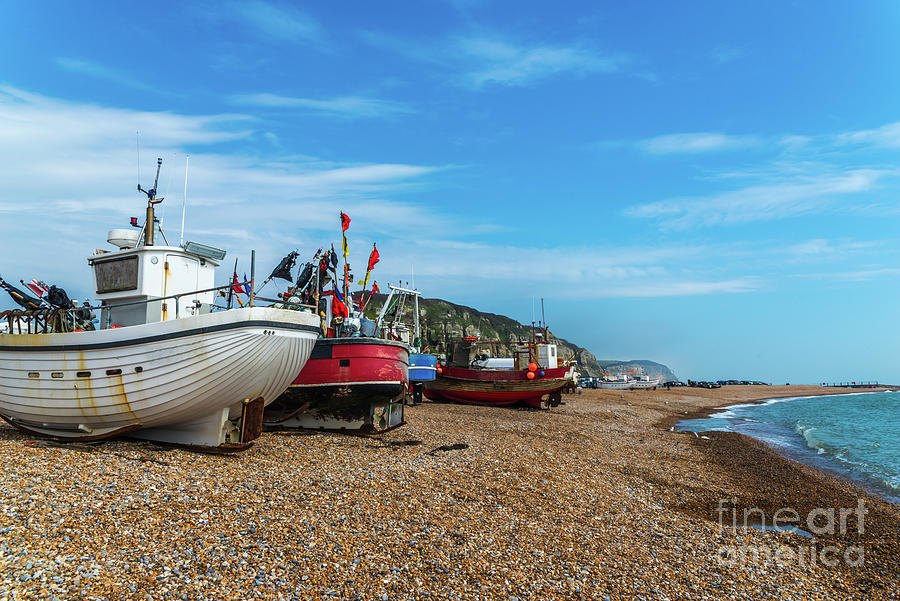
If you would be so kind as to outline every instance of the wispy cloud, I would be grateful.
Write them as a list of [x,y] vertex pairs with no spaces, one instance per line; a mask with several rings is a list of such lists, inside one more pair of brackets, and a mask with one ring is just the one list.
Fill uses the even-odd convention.
[[880,244],[874,241],[837,241],[821,238],[817,238],[791,245],[784,251],[787,255],[796,259],[832,259],[836,257],[873,249]]
[[[432,295],[452,298],[469,289],[526,297],[539,288],[578,298],[671,296],[742,293],[759,288],[761,281],[749,275],[725,274],[711,266],[701,278],[693,270],[714,252],[699,246],[542,248],[497,242],[494,236],[478,241],[485,229],[474,219],[427,204],[403,201],[406,192],[425,189],[449,171],[445,166],[327,161],[304,155],[259,153],[256,144],[271,148],[255,120],[243,115],[189,115],[138,111],[58,100],[7,87],[0,89],[0,208],[7,226],[0,240],[0,256],[17,256],[15,264],[3,268],[12,277],[37,277],[71,287],[72,294],[84,296],[89,275],[80,257],[89,249],[103,246],[104,232],[140,212],[142,200],[135,192],[134,130],[142,129],[143,185],[147,185],[157,155],[165,159],[159,189],[166,200],[157,209],[171,240],[178,237],[172,222],[180,224],[180,202],[186,152],[191,154],[186,237],[226,248],[246,266],[248,248],[255,248],[261,265],[273,264],[289,249],[311,250],[338,238],[338,210],[344,210],[355,219],[350,234],[352,252],[370,248],[374,240],[383,254],[377,275],[380,281],[407,278],[413,262],[418,283]],[[0,308],[9,306],[8,299],[0,298]],[[28,248],[24,256],[15,249]]]
[[[633,217],[655,219],[664,228],[675,229],[765,221],[837,210],[849,210],[882,216],[896,212],[896,204],[878,194],[887,180],[900,174],[885,158],[885,151],[900,149],[900,121],[871,129],[812,135],[805,134],[729,135],[715,132],[668,134],[630,143],[649,154],[662,155],[713,153],[731,151],[739,162],[732,167],[704,167],[695,177],[716,187],[729,186],[733,189],[686,197],[678,197],[640,204],[626,209],[623,214]],[[822,253],[836,250],[819,241],[819,246],[809,245],[805,251]],[[605,141],[597,144],[598,148],[609,149],[624,146],[624,141]],[[725,157],[717,157],[717,166],[723,162]],[[734,188],[743,179],[746,186]],[[803,250],[798,247],[796,255],[800,256]]]
[[825,202],[836,197],[855,194],[869,190],[890,172],[882,170],[861,169],[840,173],[817,176],[799,176],[786,181],[756,185],[702,197],[678,198],[644,204],[627,209],[624,213],[633,217],[658,219],[667,227],[678,229],[700,226],[727,225],[791,217],[822,209]]
[[97,79],[110,82],[137,89],[146,90],[154,89],[152,86],[131,75],[88,60],[79,59],[68,57],[61,57],[56,60],[58,66],[67,71],[84,75]]
[[621,70],[629,61],[624,53],[604,53],[587,44],[580,43],[560,44],[515,40],[497,34],[480,34],[450,36],[435,42],[423,42],[399,38],[379,32],[365,31],[360,34],[363,41],[378,48],[399,54],[411,60],[426,63],[440,69],[447,80],[452,84],[472,89],[481,89],[490,85],[517,87],[528,86],[550,78],[566,75],[581,76],[597,73],[611,73]]
[[655,297],[694,296],[716,294],[748,293],[758,290],[762,282],[756,278],[739,278],[719,281],[690,281],[680,280],[660,281],[635,284],[620,283],[598,292],[598,296],[617,297]]
[[[422,184],[420,180],[439,168],[424,165],[324,161],[296,154],[260,157],[252,149],[257,139],[269,149],[270,144],[251,117],[239,114],[191,115],[121,109],[55,99],[8,87],[0,88],[0,213],[14,214],[16,224],[5,229],[0,245],[0,253],[10,255],[23,244],[33,251],[16,266],[33,273],[50,269],[44,258],[55,256],[79,256],[96,241],[84,237],[87,230],[97,233],[140,210],[140,199],[135,193],[137,157],[134,132],[141,130],[142,184],[146,187],[157,155],[165,161],[159,188],[163,197],[181,190],[186,152],[191,154],[189,193],[188,234],[195,228],[219,232],[210,242],[233,247],[227,233],[238,228],[251,233],[261,254],[282,252],[284,244],[293,246],[318,232],[335,230],[338,202],[346,210],[368,215],[371,230],[402,235],[421,223],[438,234],[449,226],[426,210],[391,197]],[[48,232],[48,216],[80,224],[59,235],[32,236],[34,231]],[[171,201],[160,206],[161,216],[175,210]],[[238,139],[242,142],[237,153],[229,153]],[[63,278],[69,266],[54,274]]]
[[580,75],[592,73],[610,73],[618,70],[624,61],[622,57],[602,55],[585,47],[516,43],[491,37],[458,37],[455,42],[457,52],[468,64],[469,69],[461,75],[460,80],[464,85],[477,88],[490,84],[513,86],[525,86],[549,77],[563,74]]
[[743,149],[759,144],[759,139],[753,136],[739,136],[710,132],[701,132],[699,133],[686,133],[662,135],[638,142],[636,146],[651,154],[667,154],[688,153],[692,154]]
[[327,99],[316,99],[284,96],[270,93],[257,93],[233,96],[231,100],[234,104],[272,108],[295,109],[304,109],[320,113],[348,118],[375,117],[415,112],[406,104],[391,101],[357,96],[346,96]]
[[874,267],[848,271],[838,271],[810,274],[798,274],[797,277],[809,279],[838,281],[845,282],[860,282],[867,281],[900,275],[900,268],[892,267]]
[[316,43],[324,40],[325,34],[321,25],[314,19],[304,12],[292,6],[259,0],[241,0],[229,4],[227,8],[228,12],[233,19],[253,30],[264,37],[281,41],[303,43]]
[[873,129],[846,132],[835,137],[835,142],[839,145],[870,145],[889,148],[900,148],[900,122],[895,122]]
[[4,141],[6,153],[13,149],[32,149],[37,152],[42,146],[55,146],[75,148],[119,148],[123,144],[133,147],[136,131],[140,131],[143,143],[149,146],[179,143],[195,145],[213,144],[249,138],[252,134],[252,117],[240,114],[228,114],[189,116],[165,112],[154,112],[104,107],[92,104],[68,102],[36,94],[8,86],[0,85],[0,138]]

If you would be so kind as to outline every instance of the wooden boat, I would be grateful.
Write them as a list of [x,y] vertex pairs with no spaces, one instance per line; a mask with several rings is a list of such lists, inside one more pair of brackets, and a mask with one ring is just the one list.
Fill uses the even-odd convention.
[[99,251],[88,260],[92,268],[101,327],[87,332],[74,327],[67,307],[6,311],[0,316],[8,325],[0,337],[0,416],[15,427],[34,434],[66,440],[97,440],[124,434],[139,438],[229,451],[247,448],[260,433],[263,407],[282,393],[301,370],[313,349],[319,321],[313,312],[254,306],[251,276],[248,308],[229,309],[215,305],[220,290],[232,290],[232,285],[214,288],[214,270],[226,252],[190,241],[183,246],[155,246],[154,205],[163,199],[155,199],[155,187],[148,192],[147,222],[142,230],[112,230],[107,240],[120,248],[115,252]]
[[[560,389],[571,381],[571,367],[563,367],[540,369],[531,372],[527,369],[510,370],[470,369],[443,366],[436,380],[425,383],[424,395],[429,399],[483,405],[521,405],[532,407],[554,406],[559,404],[561,397]],[[533,380],[528,378],[529,372],[534,374]]]
[[82,332],[0,335],[0,416],[15,427],[34,434],[73,440],[96,440],[124,434],[157,441],[215,447],[227,444],[244,445],[258,436],[263,404],[274,400],[287,387],[312,350],[315,339],[314,315],[261,307],[251,307],[139,325]]
[[409,348],[405,343],[369,337],[318,338],[308,362],[286,391],[264,412],[264,425],[269,430],[301,428],[367,433],[391,429],[404,423],[403,399],[409,386],[408,372]]
[[[393,295],[402,294],[404,303],[409,296],[417,300],[419,292],[391,286],[391,293],[376,322],[363,317],[362,305],[349,295],[349,278],[345,277],[342,295],[335,284],[331,291],[324,291],[321,281],[325,279],[339,280],[336,255],[333,259],[327,252],[321,259],[318,252],[303,273],[311,275],[289,289],[288,295],[311,295],[321,300],[322,320],[320,335],[309,361],[284,393],[264,412],[264,427],[269,430],[312,429],[362,434],[380,433],[404,425],[405,396],[409,388],[409,354],[412,348],[408,335],[403,339],[385,324],[385,313]],[[369,272],[377,259],[375,248],[369,262]],[[349,298],[350,306],[343,305]]]
[[495,369],[478,367],[480,363],[489,363],[488,355],[476,353],[477,345],[509,345],[498,341],[478,341],[477,337],[469,337],[455,344],[452,353],[452,365],[439,366],[437,379],[425,383],[424,395],[432,400],[484,405],[522,405],[532,407],[543,407],[557,406],[561,401],[561,389],[572,381],[573,367],[566,366],[560,367],[557,362],[556,345],[539,342],[517,343],[514,360],[514,369]]

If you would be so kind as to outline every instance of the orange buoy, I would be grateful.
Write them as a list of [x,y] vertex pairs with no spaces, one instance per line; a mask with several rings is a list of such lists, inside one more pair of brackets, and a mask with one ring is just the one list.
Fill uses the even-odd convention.
[[532,371],[528,371],[530,372],[527,372],[526,376],[529,380],[534,379],[535,375],[536,374]]
[[533,362],[529,364],[528,368],[530,372],[533,372],[537,370],[537,365]]

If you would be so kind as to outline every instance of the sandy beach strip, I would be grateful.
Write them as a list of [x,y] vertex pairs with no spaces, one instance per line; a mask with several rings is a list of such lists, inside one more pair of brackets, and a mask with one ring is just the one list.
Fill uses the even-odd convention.
[[[667,429],[676,420],[729,404],[756,399],[847,391],[809,387],[736,386],[714,390],[598,391],[564,396],[565,405],[546,412],[430,403],[407,409],[408,425],[375,440],[324,433],[264,434],[252,450],[237,456],[209,456],[133,441],[57,446],[0,426],[0,599],[723,599],[892,598],[900,588],[900,509],[816,469],[783,459],[762,443],[731,433],[713,433],[704,438]],[[720,527],[723,498],[739,510],[756,507],[770,515],[788,506],[804,516],[816,508],[856,508],[861,498],[867,510],[864,532],[826,534],[813,540],[794,534]],[[863,565],[803,565],[787,551],[864,548]],[[782,549],[781,562],[735,562],[723,557],[723,549]]]

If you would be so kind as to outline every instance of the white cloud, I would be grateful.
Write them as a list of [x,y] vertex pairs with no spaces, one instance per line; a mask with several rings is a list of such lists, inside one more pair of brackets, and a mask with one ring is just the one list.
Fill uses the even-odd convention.
[[639,142],[638,147],[651,154],[704,153],[742,149],[753,146],[759,143],[758,139],[752,136],[735,136],[711,132],[700,132],[662,135]]
[[[229,261],[240,256],[240,269],[247,269],[249,248],[258,250],[258,269],[263,272],[289,249],[299,248],[305,257],[318,246],[339,240],[338,211],[343,210],[352,216],[350,239],[355,265],[361,262],[375,240],[383,254],[375,277],[381,282],[407,276],[414,264],[417,280],[428,295],[453,298],[470,287],[526,296],[539,289],[570,297],[695,295],[746,292],[758,286],[754,278],[730,275],[717,278],[712,269],[701,279],[684,269],[685,262],[695,267],[713,253],[701,247],[543,248],[476,241],[485,230],[476,220],[424,204],[402,201],[404,191],[423,188],[444,172],[443,167],[384,163],[353,164],[325,161],[305,155],[256,155],[257,145],[268,150],[270,143],[246,115],[190,115],[136,111],[53,99],[7,87],[0,90],[0,213],[4,219],[4,235],[0,240],[3,275],[12,279],[37,277],[65,286],[78,297],[87,293],[88,271],[83,259],[93,248],[104,248],[106,230],[127,225],[127,217],[141,215],[145,199],[135,191],[136,173],[135,129],[142,129],[142,185],[150,186],[157,155],[165,158],[159,189],[166,199],[158,209],[170,241],[178,243],[185,153],[191,153],[185,238],[229,249]],[[0,298],[0,307],[11,307],[9,299]],[[225,152],[235,145],[241,149],[237,154]]]
[[322,41],[324,37],[323,29],[317,21],[304,12],[291,6],[278,4],[261,0],[242,0],[228,4],[228,9],[232,18],[257,32],[267,39],[275,39],[279,41],[317,43]]
[[798,259],[809,258],[821,259],[834,257],[871,249],[878,246],[878,243],[873,241],[856,242],[850,241],[837,241],[825,239],[812,239],[789,246],[786,250],[787,254]]
[[146,90],[157,89],[143,81],[130,75],[94,62],[85,60],[67,57],[59,57],[56,62],[63,69],[70,72],[82,74],[97,79],[119,84],[137,89]]
[[667,227],[678,229],[701,226],[726,225],[791,217],[819,210],[832,198],[859,193],[869,190],[889,172],[881,170],[859,169],[843,173],[829,174],[818,176],[798,176],[786,181],[756,185],[699,198],[678,198],[644,204],[627,209],[625,213],[632,217],[660,219]]
[[466,85],[476,88],[492,83],[511,86],[524,86],[552,76],[565,73],[577,75],[600,72],[616,72],[624,61],[621,57],[603,56],[589,49],[576,46],[558,46],[542,44],[518,44],[492,37],[462,37],[455,40],[455,53],[464,59],[470,68],[461,76],[461,81]]
[[231,100],[235,104],[270,108],[305,109],[320,113],[352,118],[357,117],[375,117],[396,114],[413,112],[411,108],[404,104],[391,101],[355,96],[346,96],[327,99],[315,99],[284,96],[270,93],[257,93],[232,96]]
[[553,44],[511,40],[497,35],[482,34],[453,36],[433,42],[420,42],[397,38],[380,32],[364,31],[359,35],[363,41],[378,48],[396,53],[414,61],[426,63],[444,72],[452,84],[478,90],[491,84],[510,86],[527,86],[555,76],[566,75],[580,76],[595,73],[609,73],[621,70],[629,58],[623,54],[603,53],[585,44]]
[[475,287],[482,294],[510,297],[527,297],[538,293],[559,298],[581,298],[685,296],[750,292],[762,286],[758,277],[697,278],[685,265],[699,266],[712,254],[709,249],[698,246],[597,248],[589,247],[529,247],[446,240],[421,239],[405,246],[413,252],[400,253],[388,246],[382,256],[387,257],[384,268],[395,274],[409,273],[413,265],[418,283],[423,281],[427,295],[451,298],[460,291]]
[[[392,198],[399,191],[420,185],[417,180],[437,170],[424,165],[335,163],[304,156],[258,157],[253,150],[256,137],[269,149],[270,143],[247,115],[193,115],[129,110],[54,99],[4,86],[0,91],[0,213],[5,218],[4,235],[0,242],[0,256],[16,257],[15,264],[3,264],[4,276],[13,268],[25,275],[62,279],[70,277],[72,257],[80,257],[91,249],[103,246],[106,229],[126,223],[127,216],[142,214],[143,200],[135,191],[138,160],[134,132],[141,130],[141,184],[151,186],[156,156],[165,158],[159,190],[168,199],[159,207],[171,236],[173,224],[179,223],[185,154],[191,153],[187,236],[209,231],[211,238],[204,241],[235,250],[246,250],[248,235],[263,259],[337,228],[337,211],[342,208],[366,219],[369,229],[402,235],[419,223],[440,233],[445,223],[426,210]],[[237,141],[242,141],[239,154],[224,153]],[[77,274],[86,280],[85,270],[76,259]],[[228,233],[245,232],[242,240]]]
[[861,282],[890,277],[890,279],[900,274],[900,268],[893,268],[874,267],[870,268],[847,271],[840,271],[811,274],[798,274],[797,277],[810,279],[838,281],[843,282]]
[[597,296],[618,297],[652,297],[695,296],[713,294],[745,293],[752,292],[760,288],[761,282],[755,278],[740,278],[720,281],[696,281],[674,280],[635,284],[619,283],[599,291]]
[[874,129],[853,131],[844,133],[839,135],[835,138],[837,144],[854,144],[869,145],[890,148],[900,148],[900,122],[894,122]]

